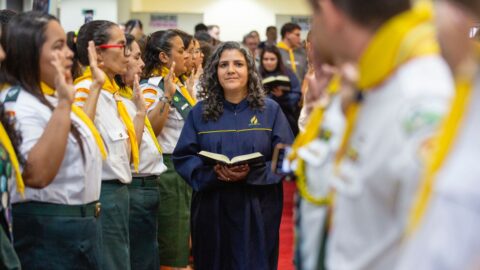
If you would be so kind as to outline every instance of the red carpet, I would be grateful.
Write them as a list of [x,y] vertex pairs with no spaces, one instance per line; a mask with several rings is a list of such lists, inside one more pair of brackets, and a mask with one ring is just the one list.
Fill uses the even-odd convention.
[[280,240],[279,255],[278,270],[293,270],[294,268],[293,262],[294,244],[294,219],[293,215],[294,201],[294,195],[296,188],[295,182],[287,182],[283,181],[284,195],[284,204],[280,229]]

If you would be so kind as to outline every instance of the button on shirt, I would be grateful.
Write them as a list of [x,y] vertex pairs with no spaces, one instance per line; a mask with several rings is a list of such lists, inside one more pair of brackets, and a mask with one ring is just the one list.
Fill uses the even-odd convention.
[[[65,154],[61,165],[56,176],[49,185],[41,189],[25,188],[25,198],[21,198],[17,191],[15,181],[12,182],[11,197],[12,203],[24,201],[36,201],[72,205],[84,204],[99,200],[100,195],[101,175],[101,171],[102,161],[100,152],[93,136],[87,125],[73,113],[71,113],[72,124],[76,126],[80,133],[85,156],[83,160],[81,153],[80,146],[71,133],[69,134]],[[6,110],[15,114],[17,129],[22,134],[22,143],[20,147],[21,154],[27,161],[30,150],[35,146],[42,135],[52,115],[52,111],[31,94],[22,89],[16,101],[9,101],[5,103]],[[56,97],[46,96],[46,98],[53,106],[57,105],[58,101]],[[4,90],[1,95],[1,100],[4,101],[9,90]]]
[[[102,175],[102,180],[118,180],[126,184],[130,183],[132,178],[130,166],[130,153],[131,149],[128,134],[124,125],[118,113],[116,101],[112,93],[102,90],[99,96],[95,116],[95,124],[104,141],[108,152],[107,159],[103,162]],[[91,80],[84,80],[79,82],[75,85],[76,93],[75,104],[80,107],[84,106],[88,90],[92,84]]]

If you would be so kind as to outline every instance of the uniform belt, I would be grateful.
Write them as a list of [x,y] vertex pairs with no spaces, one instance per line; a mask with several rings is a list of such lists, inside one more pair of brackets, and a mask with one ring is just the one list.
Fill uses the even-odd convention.
[[151,175],[147,176],[141,177],[134,176],[130,185],[134,187],[157,187],[157,183],[156,181],[158,177],[157,175]]
[[48,216],[71,217],[99,217],[101,210],[101,206],[100,202],[96,201],[88,204],[78,205],[67,205],[50,203],[42,202],[27,202],[17,203],[12,205],[12,210],[14,214],[22,214],[33,215]]
[[120,185],[126,185],[126,184],[117,179],[104,179],[106,180],[102,180],[102,184]]

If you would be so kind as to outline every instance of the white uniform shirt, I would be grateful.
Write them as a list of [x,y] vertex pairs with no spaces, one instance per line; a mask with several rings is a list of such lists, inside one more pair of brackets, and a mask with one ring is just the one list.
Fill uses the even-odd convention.
[[[96,109],[95,124],[104,141],[108,153],[107,158],[103,163],[102,174],[102,180],[118,180],[126,184],[130,183],[132,178],[130,167],[130,153],[131,149],[128,134],[126,128],[121,119],[118,113],[116,101],[112,93],[105,90],[102,90],[99,96]],[[89,95],[84,92],[78,90],[76,93],[76,105],[83,108],[85,101],[81,99]],[[75,89],[89,89],[92,83],[91,80],[83,80],[75,85]]]
[[[146,126],[145,125],[142,137],[142,141],[140,145],[139,151],[140,159],[139,164],[138,173],[134,173],[134,168],[132,163],[131,166],[133,176],[138,176],[159,175],[167,169],[163,162],[163,157],[156,147],[154,140],[150,134]],[[133,101],[127,98],[121,97],[132,119],[136,116],[136,107]]]
[[[322,132],[327,134],[320,136],[329,139],[322,139],[318,138],[309,144],[299,149],[298,154],[305,162],[305,172],[306,180],[309,192],[316,197],[326,197],[331,190],[329,178],[332,175],[328,172],[333,165],[335,154],[341,142],[344,126],[344,117],[341,108],[341,100],[339,94],[332,97],[331,103],[324,113],[324,119],[321,125]],[[319,257],[319,252],[311,252],[320,250],[327,211],[326,207],[313,204],[302,198],[299,204],[298,212],[299,218],[299,231],[297,232],[299,239],[297,242],[302,269],[307,270],[314,269],[318,269]]]
[[[184,125],[184,120],[181,115],[176,108],[170,106],[168,115],[164,126],[161,132],[157,137],[158,141],[160,144],[165,155],[166,154],[172,154],[175,147],[180,136],[182,129]],[[163,90],[158,87],[159,83],[164,78],[160,77],[151,77],[147,83],[142,83],[140,87],[145,99],[147,106],[147,111],[151,111],[156,106],[159,104],[159,99],[164,96]],[[177,91],[180,92],[180,91],[177,85]]]
[[[69,134],[65,154],[57,175],[49,185],[41,189],[25,188],[25,198],[21,198],[20,194],[17,191],[16,182],[12,180],[11,199],[12,203],[24,201],[34,201],[73,205],[86,204],[98,200],[100,195],[101,175],[101,167],[102,161],[100,151],[91,132],[86,124],[72,112],[71,115],[72,123],[76,126],[80,133],[85,156],[83,160],[81,153],[80,146],[71,133]],[[20,147],[20,152],[27,161],[30,150],[35,146],[42,135],[52,115],[52,111],[32,95],[24,90],[21,90],[16,101],[10,101],[5,103],[6,110],[14,112],[16,121],[16,128],[21,133],[22,139],[22,143]],[[57,97],[46,96],[47,100],[55,107],[58,103]],[[4,90],[1,94],[1,100],[4,101],[10,90]]]
[[429,142],[437,128],[442,116],[447,110],[454,87],[448,67],[440,57],[430,56],[412,60],[402,66],[380,86],[365,93],[354,131],[350,140],[349,155],[343,159],[339,176],[335,176],[333,183],[337,192],[331,236],[328,243],[327,265],[329,269],[391,269],[398,257],[398,251],[412,201],[416,192],[422,167],[421,153],[428,148]]
[[437,175],[436,182],[429,206],[419,229],[408,243],[404,255],[400,261],[398,269],[423,269],[427,270],[458,269],[478,269],[480,261],[480,239],[478,231],[480,220],[480,167],[478,163],[478,158],[480,151],[480,144],[478,140],[480,132],[480,73],[477,73],[476,86],[472,93],[470,101],[450,154],[446,159],[444,165]]

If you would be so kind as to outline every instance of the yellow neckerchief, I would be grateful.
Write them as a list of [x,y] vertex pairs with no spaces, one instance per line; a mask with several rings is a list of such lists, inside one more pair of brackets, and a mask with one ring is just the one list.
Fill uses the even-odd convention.
[[[295,171],[297,178],[297,187],[300,195],[309,202],[315,205],[324,205],[328,204],[332,201],[333,193],[330,193],[327,198],[320,197],[316,197],[309,192],[305,172],[305,164],[304,160],[298,157],[298,150],[302,147],[308,144],[314,140],[319,136],[326,106],[316,106],[310,116],[304,132],[297,136],[292,146],[292,153],[289,157],[290,160],[297,159],[297,167]],[[338,91],[340,87],[340,76],[336,75],[330,80],[329,84],[326,89],[326,90],[329,95],[335,95]]]
[[[174,78],[174,82],[180,89],[181,94],[182,94],[190,105],[190,106],[194,106],[196,104],[196,100],[192,97],[191,96],[189,92],[183,84],[179,79],[180,78],[176,77]],[[152,72],[152,76],[161,76],[164,80],[170,71],[167,67],[163,67],[162,66],[161,71],[155,70]]]
[[188,76],[186,74],[182,74],[180,77],[182,83],[185,84],[186,84],[187,80],[188,80]]
[[[73,103],[72,107],[72,111],[77,117],[81,119],[91,132],[100,151],[102,156],[102,159],[105,160],[107,156],[107,152],[105,146],[101,137],[97,129],[92,121],[85,113],[85,112],[75,105]],[[45,83],[41,82],[40,84],[41,88],[43,94],[51,96],[54,96],[55,92],[55,90],[50,87]]]
[[[139,154],[138,145],[135,132],[134,126],[132,121],[125,106],[121,100],[117,98],[115,98],[117,106],[117,110],[119,115],[127,130],[131,146],[133,163],[135,172],[138,172],[139,160]],[[114,95],[118,94],[120,88],[115,81],[111,81],[105,73],[105,81],[102,87],[102,89]],[[81,76],[75,80],[75,84],[81,81],[86,80],[92,80],[92,76],[91,72],[90,67],[87,67],[84,72],[82,76]]]
[[21,194],[21,195],[23,199],[25,187],[20,169],[19,163],[14,148],[8,135],[3,125],[3,124],[0,123],[0,142],[4,147],[9,156],[9,158],[12,164],[12,166],[15,172],[16,180],[17,192]]
[[[477,74],[478,68],[474,63],[474,66],[468,66],[460,72],[455,81],[456,91],[449,113],[444,119],[434,145],[436,146],[433,152],[429,157],[422,175],[422,180],[416,195],[416,198],[411,209],[409,217],[409,222],[407,225],[406,236],[411,236],[419,226],[426,211],[432,195],[436,179],[437,174],[443,165],[456,141],[456,138],[463,124],[463,120],[467,109],[468,109],[475,79],[475,74]],[[480,54],[478,54],[476,59],[480,59]]]
[[[158,141],[154,133],[151,123],[146,115],[145,120],[145,126],[147,129],[149,134],[153,140],[157,149],[160,154],[162,154],[162,149],[158,142]],[[120,95],[128,99],[132,99],[133,95],[133,91],[130,87],[126,87],[120,91]]]
[[290,61],[291,63],[291,67],[294,73],[296,73],[297,70],[295,60],[293,49],[292,49],[286,44],[282,41],[281,41],[277,43],[277,47],[286,50],[289,54]]
[[[432,23],[433,13],[431,5],[422,3],[417,5],[413,8],[394,17],[388,21],[378,30],[360,59],[359,66],[359,79],[356,85],[360,91],[367,91],[375,88],[384,82],[401,66],[407,62],[415,58],[430,55],[438,55],[440,50],[436,38],[435,30]],[[350,138],[354,130],[361,104],[357,101],[349,105],[346,110],[346,125],[341,145],[337,152],[335,164],[338,172],[341,161],[346,153]]]

